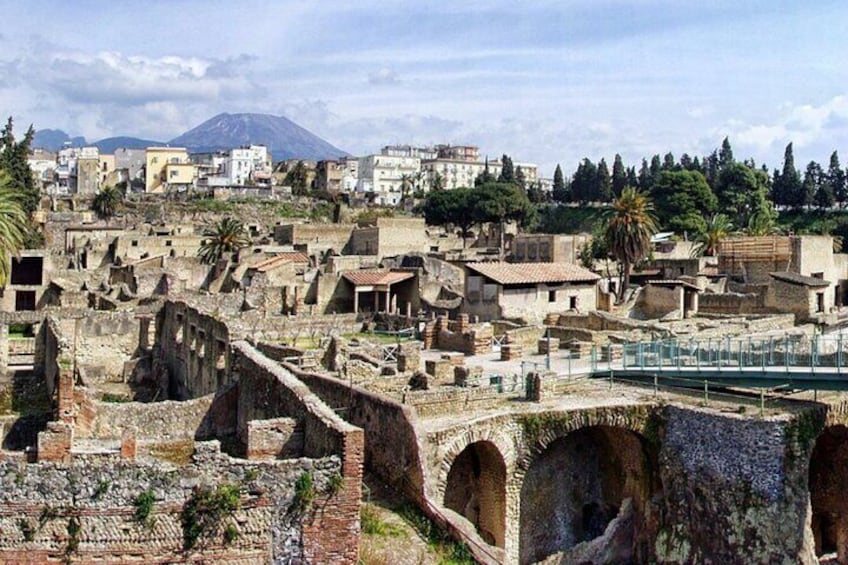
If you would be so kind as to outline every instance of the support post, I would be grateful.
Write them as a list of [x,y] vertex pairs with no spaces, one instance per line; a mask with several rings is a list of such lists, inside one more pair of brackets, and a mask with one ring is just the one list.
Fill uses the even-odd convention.
[[708,391],[708,381],[704,379],[704,400],[705,404],[708,404],[709,400]]
[[764,414],[764,390],[762,387],[760,390],[760,416],[762,417]]

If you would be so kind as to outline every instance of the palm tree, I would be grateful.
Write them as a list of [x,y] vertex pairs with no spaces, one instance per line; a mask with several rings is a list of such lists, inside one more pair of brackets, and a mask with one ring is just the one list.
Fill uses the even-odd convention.
[[12,178],[4,171],[0,171],[0,287],[4,286],[8,279],[10,266],[10,256],[16,256],[23,246],[28,230],[28,218],[17,192],[12,186]]
[[118,205],[122,200],[122,194],[115,186],[107,186],[100,191],[94,198],[92,204],[92,208],[99,217],[107,221],[116,213]]
[[713,256],[717,255],[720,242],[730,234],[733,228],[730,218],[724,214],[719,213],[711,216],[708,221],[706,231],[698,235],[693,251],[693,256],[702,256],[704,255]]
[[649,253],[651,236],[657,231],[656,219],[653,214],[653,206],[649,198],[642,194],[632,187],[628,187],[622,191],[621,195],[613,201],[613,207],[606,227],[605,238],[611,255],[618,260],[622,268],[622,283],[619,289],[618,302],[623,301],[625,289],[629,287],[631,266],[645,257]]
[[230,217],[225,217],[215,225],[204,230],[203,235],[210,238],[202,242],[197,254],[203,264],[215,264],[223,257],[224,253],[230,253],[250,244],[250,240],[244,226],[241,221]]

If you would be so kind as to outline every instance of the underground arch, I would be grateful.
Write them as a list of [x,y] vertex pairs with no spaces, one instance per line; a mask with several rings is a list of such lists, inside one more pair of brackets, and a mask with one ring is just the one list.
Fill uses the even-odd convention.
[[495,445],[487,441],[479,441],[469,445],[456,457],[448,473],[444,499],[444,506],[463,516],[473,524],[482,538],[492,545],[504,547],[506,504],[506,468],[503,458]]
[[[550,443],[530,464],[524,477],[520,497],[520,563],[534,563],[554,554],[571,550],[583,542],[598,540],[598,546],[616,562],[638,562],[648,551],[643,533],[643,511],[652,491],[652,477],[656,476],[656,459],[650,455],[642,438],[629,430],[604,426],[595,426],[577,430]],[[602,538],[613,519],[616,523],[614,540]]]

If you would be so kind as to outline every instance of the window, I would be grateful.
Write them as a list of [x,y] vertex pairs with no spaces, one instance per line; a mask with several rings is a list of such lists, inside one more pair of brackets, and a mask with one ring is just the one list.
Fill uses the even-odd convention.
[[569,298],[569,309],[573,310],[577,310],[578,300],[576,296],[572,296],[570,297]]
[[818,294],[817,292],[816,311],[818,313],[823,313],[824,311],[824,292],[819,292]]
[[179,176],[179,172],[176,170],[171,170],[169,174],[169,178],[173,179]]
[[811,273],[811,277],[824,280],[824,273],[822,272],[814,272],[816,273]]
[[552,290],[548,292],[548,299],[549,303],[557,302],[556,301],[556,290]]
[[158,157],[155,157],[155,156],[151,158],[151,164],[157,164],[158,162]]
[[138,245],[138,240],[132,240],[131,242],[131,246],[133,247],[137,247]]
[[166,240],[165,242],[165,246],[172,246],[172,240]]

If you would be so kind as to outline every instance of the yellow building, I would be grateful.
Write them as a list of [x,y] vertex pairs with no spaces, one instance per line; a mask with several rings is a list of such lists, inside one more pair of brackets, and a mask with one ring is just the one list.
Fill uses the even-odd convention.
[[191,184],[194,178],[194,165],[190,163],[186,148],[156,147],[146,148],[146,167],[145,192],[161,193],[165,191],[169,185],[184,185]]
[[110,175],[115,171],[115,156],[111,154],[99,154],[99,173],[100,177],[99,182],[99,188],[105,187],[110,179]]

